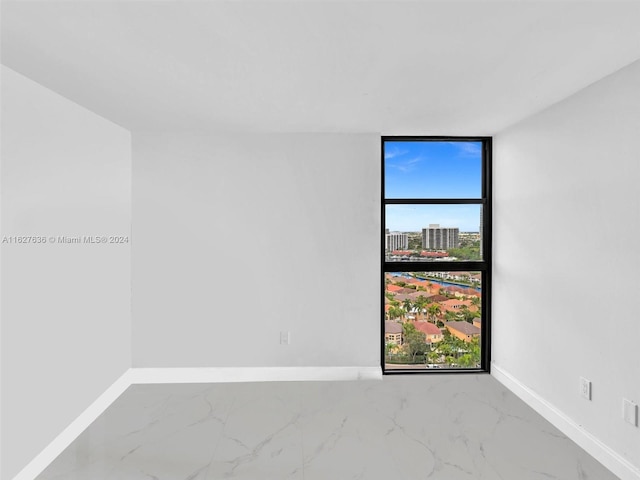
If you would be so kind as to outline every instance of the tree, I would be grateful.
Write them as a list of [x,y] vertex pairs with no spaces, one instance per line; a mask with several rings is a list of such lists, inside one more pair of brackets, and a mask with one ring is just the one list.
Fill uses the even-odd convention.
[[469,350],[466,343],[454,336],[445,334],[444,339],[440,342],[438,344],[437,352],[444,356],[445,362],[451,364],[455,363],[460,365],[459,359],[461,355],[469,353]]
[[479,338],[471,339],[473,340],[462,347],[465,351],[465,353],[459,356],[457,363],[463,367],[472,368],[480,364],[481,359],[480,352]]
[[438,294],[444,296],[448,298],[453,298],[456,296],[448,290],[444,288],[440,288]]
[[457,321],[458,319],[457,314],[454,312],[450,310],[445,312],[445,320],[448,321]]
[[474,360],[475,365],[476,364],[480,364],[481,358],[481,356],[480,337],[476,337],[472,339],[472,340],[469,344],[470,352]]
[[391,306],[388,311],[387,313],[390,319],[396,319],[401,318],[404,314],[404,310],[396,306]]
[[480,317],[480,313],[478,312],[471,311],[466,305],[463,305],[460,310],[459,314],[462,319],[463,320],[469,323],[473,323],[473,319]]
[[398,346],[397,344],[390,342],[385,342],[385,355],[386,357],[390,357],[397,350]]
[[403,325],[403,340],[405,350],[407,355],[411,356],[412,363],[415,363],[416,356],[420,354],[424,354],[427,348],[426,343],[426,337],[425,333],[418,331],[413,323],[409,322],[405,322]]
[[471,301],[472,305],[479,307],[480,307],[481,302],[481,298],[478,296],[475,295],[471,297]]
[[437,303],[433,303],[427,306],[427,314],[430,320],[434,323],[439,315],[441,314],[441,307]]
[[427,353],[427,358],[429,363],[440,363],[441,354],[436,351],[432,351]]
[[404,300],[402,304],[406,313],[410,313],[413,308],[413,305],[410,299],[408,298]]
[[453,356],[455,350],[454,343],[451,339],[455,337],[450,337],[442,340],[438,345],[437,351],[442,355],[446,357]]
[[411,232],[409,233],[408,234],[408,249],[411,250],[420,250],[422,246],[422,236],[420,232],[415,233]]
[[426,306],[428,302],[427,298],[423,295],[419,295],[416,299],[414,303],[414,305],[418,313],[424,313]]
[[469,246],[469,247],[450,249],[448,250],[449,256],[457,258],[461,260],[481,260],[481,257],[479,249],[479,243],[477,247],[473,247]]

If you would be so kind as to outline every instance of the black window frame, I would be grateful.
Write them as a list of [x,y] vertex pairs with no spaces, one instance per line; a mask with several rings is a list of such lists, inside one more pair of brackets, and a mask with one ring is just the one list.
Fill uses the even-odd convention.
[[[381,219],[381,336],[381,366],[383,375],[406,374],[429,374],[490,373],[491,351],[491,325],[492,239],[492,137],[488,136],[381,136]],[[482,276],[481,289],[481,312],[482,326],[480,339],[481,363],[480,368],[416,369],[385,369],[385,294],[386,288],[385,277],[387,273],[413,271],[480,271]],[[482,205],[482,260],[478,261],[422,262],[405,261],[399,262],[387,262],[385,249],[386,229],[386,206],[396,204],[431,205],[456,205],[469,204]],[[482,143],[481,198],[429,198],[387,199],[385,195],[385,145],[394,142],[478,142]]]

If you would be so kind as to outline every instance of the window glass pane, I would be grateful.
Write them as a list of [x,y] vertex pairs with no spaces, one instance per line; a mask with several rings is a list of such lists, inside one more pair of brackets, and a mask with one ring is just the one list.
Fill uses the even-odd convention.
[[385,205],[385,253],[386,261],[433,261],[482,260],[481,221],[482,205],[467,204],[447,205],[418,205],[402,204],[402,205]]
[[439,369],[480,368],[482,323],[481,314],[481,298],[482,276],[480,272],[401,272],[385,274],[385,369]]
[[481,198],[481,187],[482,143],[455,141],[448,142],[432,141],[414,141],[410,142],[386,141],[384,144],[385,198]]

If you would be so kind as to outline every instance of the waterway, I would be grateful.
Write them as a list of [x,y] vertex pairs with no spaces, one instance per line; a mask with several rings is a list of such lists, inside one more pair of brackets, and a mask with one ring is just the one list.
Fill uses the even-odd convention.
[[[475,290],[481,293],[481,287],[476,286],[472,286],[465,284],[435,279],[420,276],[416,276],[415,278],[422,280],[426,280],[434,284],[437,284],[443,286],[456,286],[466,288],[470,288]],[[415,277],[402,273],[395,272],[391,275],[393,276],[407,278],[409,279]]]

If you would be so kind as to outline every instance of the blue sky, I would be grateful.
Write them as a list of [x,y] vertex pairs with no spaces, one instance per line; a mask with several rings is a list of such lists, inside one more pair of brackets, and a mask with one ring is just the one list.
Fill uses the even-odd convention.
[[385,142],[385,198],[481,198],[481,142]]
[[[481,171],[482,159],[480,142],[389,142],[385,143],[385,198],[481,198]],[[386,227],[393,231],[419,231],[433,222],[445,227],[458,227],[462,231],[479,231],[480,205],[388,205],[386,209]]]

